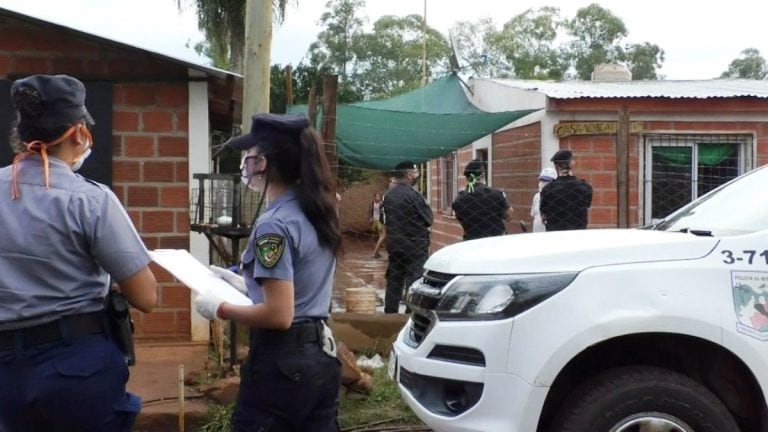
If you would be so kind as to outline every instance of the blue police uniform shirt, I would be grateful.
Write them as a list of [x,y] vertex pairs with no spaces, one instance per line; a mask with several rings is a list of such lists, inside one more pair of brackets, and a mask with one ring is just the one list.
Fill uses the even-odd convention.
[[263,303],[264,296],[260,278],[268,278],[292,281],[294,286],[294,322],[312,318],[324,318],[328,316],[335,268],[335,258],[331,249],[320,244],[316,231],[301,209],[294,190],[289,190],[275,199],[258,219],[242,257],[244,279],[248,288],[249,296],[254,304]]
[[69,165],[57,158],[49,158],[50,190],[45,187],[42,161],[39,155],[31,155],[21,161],[18,175],[20,198],[11,200],[11,166],[0,169],[0,271],[0,330],[29,327],[51,321],[66,315],[94,312],[103,309],[103,300],[109,290],[110,274],[115,282],[130,277],[150,262],[149,255],[125,210],[112,191],[107,187],[74,173]]

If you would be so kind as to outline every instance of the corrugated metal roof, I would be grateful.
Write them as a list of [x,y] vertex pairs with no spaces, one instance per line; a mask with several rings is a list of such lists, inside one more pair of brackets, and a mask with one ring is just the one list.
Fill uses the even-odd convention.
[[220,77],[230,76],[239,77],[243,75],[214,67],[200,64],[166,54],[133,45],[113,39],[86,32],[72,27],[20,13],[9,9],[0,7],[0,15],[4,15],[36,24],[51,25],[66,31],[74,33],[94,41],[111,44],[145,52],[153,56],[165,59],[174,63],[181,64],[187,67],[201,71],[209,75]]
[[558,99],[601,98],[680,98],[699,99],[745,97],[768,98],[768,80],[726,79],[699,80],[651,81],[546,81],[503,79],[489,79],[489,81],[513,88],[540,92],[551,98]]

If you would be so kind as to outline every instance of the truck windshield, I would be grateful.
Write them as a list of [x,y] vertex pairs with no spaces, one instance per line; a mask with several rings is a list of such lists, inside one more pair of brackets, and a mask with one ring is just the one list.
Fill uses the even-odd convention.
[[741,176],[703,196],[699,199],[678,210],[652,228],[656,230],[701,233],[706,235],[721,236],[744,234],[768,229],[768,201],[766,193],[768,186],[768,166],[764,166]]

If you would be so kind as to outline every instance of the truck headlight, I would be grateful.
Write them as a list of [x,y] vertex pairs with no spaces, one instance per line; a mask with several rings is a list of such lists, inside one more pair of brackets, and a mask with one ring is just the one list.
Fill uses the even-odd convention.
[[488,320],[509,318],[523,312],[553,295],[563,289],[571,283],[578,273],[547,273],[535,274],[497,275],[493,276],[479,275],[459,276],[446,286],[435,309],[436,313],[440,319],[447,320],[455,319],[468,320]]

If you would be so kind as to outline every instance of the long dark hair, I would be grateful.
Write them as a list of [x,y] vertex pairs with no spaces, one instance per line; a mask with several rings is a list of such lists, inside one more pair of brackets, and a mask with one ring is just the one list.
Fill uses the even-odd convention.
[[311,128],[305,128],[301,133],[297,142],[272,143],[271,149],[266,149],[269,166],[275,168],[279,177],[287,184],[297,184],[296,192],[300,207],[310,222],[316,230],[320,244],[329,247],[337,256],[341,246],[341,237],[335,192],[333,185],[328,162],[321,148],[321,137]]

